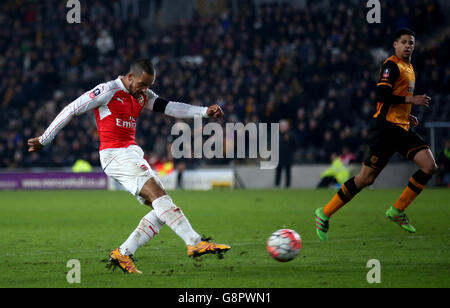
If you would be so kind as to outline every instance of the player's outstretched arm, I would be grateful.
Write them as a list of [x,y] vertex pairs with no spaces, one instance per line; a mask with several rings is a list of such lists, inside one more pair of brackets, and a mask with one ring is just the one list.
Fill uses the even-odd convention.
[[153,111],[163,113],[169,116],[177,118],[192,118],[196,117],[211,118],[220,118],[224,116],[223,111],[220,106],[216,104],[209,107],[203,107],[186,104],[187,103],[173,102],[159,97],[155,94],[149,90],[147,94],[150,99],[150,104],[146,105],[148,109],[150,109]]
[[164,110],[164,114],[177,118],[193,118],[199,116],[205,118],[220,118],[224,116],[224,114],[220,106],[216,104],[209,107],[203,107],[195,106],[183,103],[173,102],[169,102]]
[[63,109],[46,130],[42,136],[33,138],[28,140],[28,152],[36,152],[41,150],[52,142],[56,136],[71,120],[74,116],[78,116],[99,107],[109,101],[114,93],[115,88],[108,84],[101,84],[92,91],[85,93]]
[[210,106],[207,111],[207,113],[208,117],[213,118],[222,118],[224,115],[224,113],[222,109],[219,105],[215,104],[215,105]]

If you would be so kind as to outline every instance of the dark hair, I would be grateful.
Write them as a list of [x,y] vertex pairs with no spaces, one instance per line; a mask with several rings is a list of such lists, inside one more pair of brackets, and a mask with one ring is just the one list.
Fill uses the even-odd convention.
[[395,41],[397,41],[402,37],[400,36],[406,35],[410,35],[414,37],[415,39],[416,35],[415,32],[412,30],[408,28],[402,28],[398,30],[397,30],[395,34]]
[[152,76],[155,76],[155,70],[154,66],[150,60],[146,59],[140,59],[135,61],[131,64],[130,71],[134,74],[138,76],[142,74],[144,72]]

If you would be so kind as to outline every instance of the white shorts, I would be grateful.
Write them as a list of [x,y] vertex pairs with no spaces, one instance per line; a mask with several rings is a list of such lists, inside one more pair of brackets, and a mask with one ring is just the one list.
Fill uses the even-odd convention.
[[139,202],[144,205],[146,200],[140,196],[141,189],[147,181],[153,178],[164,188],[157,174],[153,171],[148,163],[144,158],[144,152],[139,146],[131,146],[127,148],[115,149],[108,149],[100,152],[100,158],[104,172],[110,177],[118,182],[131,194],[136,197]]

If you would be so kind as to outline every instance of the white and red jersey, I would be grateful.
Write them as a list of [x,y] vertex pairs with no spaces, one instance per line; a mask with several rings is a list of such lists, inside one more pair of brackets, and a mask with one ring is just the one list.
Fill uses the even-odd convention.
[[[129,146],[136,145],[135,138],[137,121],[144,107],[153,111],[153,107],[158,97],[154,92],[148,89],[144,95],[136,100],[128,91],[119,77],[115,80],[99,85],[91,91],[87,92],[70,104],[59,114],[40,138],[39,141],[44,146],[49,145],[53,140],[61,129],[67,125],[74,116],[79,116],[91,110],[94,110],[100,141],[100,151],[102,152],[106,150],[128,148]],[[194,106],[186,104],[174,102],[169,102],[165,110],[165,114],[171,116],[178,118],[192,118],[196,116],[207,117],[207,108]]]
[[136,145],[135,139],[137,120],[149,99],[151,104],[158,97],[153,92],[149,91],[142,97],[138,100],[129,94],[123,86],[120,80],[117,80],[105,90],[103,85],[99,88],[95,89],[90,95],[91,99],[102,94],[109,99],[108,103],[100,106],[94,110],[100,141],[100,151],[113,148],[125,148],[131,145]]
[[87,111],[94,110],[100,141],[100,151],[110,148],[124,148],[135,144],[136,122],[145,104],[152,105],[158,96],[154,92],[147,90],[146,94],[138,100],[128,93],[120,78],[118,79],[99,85],[91,91],[84,94],[72,103],[67,106],[57,117],[46,131],[40,138],[40,143],[45,146],[50,144],[60,130],[71,120],[73,116],[78,116],[87,112]]

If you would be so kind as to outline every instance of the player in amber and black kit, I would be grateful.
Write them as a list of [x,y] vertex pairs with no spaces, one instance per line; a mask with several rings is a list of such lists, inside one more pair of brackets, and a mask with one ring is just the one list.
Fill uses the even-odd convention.
[[402,154],[405,158],[415,163],[420,168],[411,178],[405,190],[391,208],[387,209],[386,216],[407,231],[414,234],[415,228],[410,224],[404,211],[421,192],[437,170],[435,160],[428,144],[419,136],[410,130],[410,126],[417,127],[418,119],[411,114],[412,105],[429,107],[431,98],[425,95],[414,96],[415,80],[415,75],[411,60],[415,45],[415,33],[409,29],[401,29],[396,32],[394,47],[396,53],[385,61],[380,71],[379,82],[377,86],[377,109],[369,128],[369,142],[367,155],[359,174],[345,183],[338,192],[326,206],[315,211],[316,231],[320,240],[327,241],[330,217],[346,204],[365,187],[372,185],[375,180],[395,152]]

